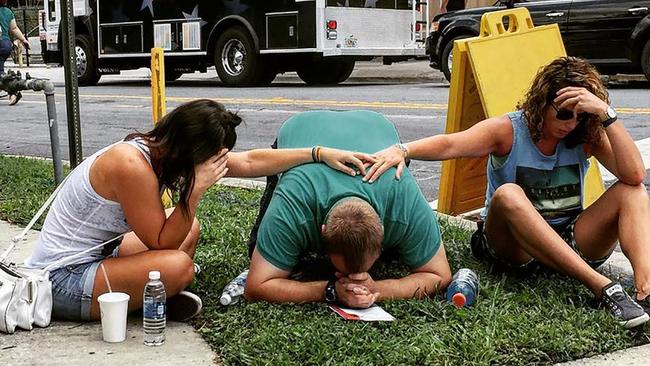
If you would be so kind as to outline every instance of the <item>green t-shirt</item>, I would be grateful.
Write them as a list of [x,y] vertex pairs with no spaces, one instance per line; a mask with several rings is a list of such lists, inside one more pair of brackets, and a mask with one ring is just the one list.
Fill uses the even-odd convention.
[[14,19],[14,14],[9,8],[5,7],[0,7],[0,27],[2,32],[1,39],[10,40],[9,29],[10,22]]
[[[352,177],[330,168],[325,164],[305,164],[289,170],[282,175],[274,192],[272,199],[260,225],[257,240],[257,249],[266,260],[278,268],[289,271],[296,265],[302,254],[310,252],[322,254],[322,239],[320,231],[324,219],[332,205],[343,197],[356,196],[370,203],[377,212],[384,225],[384,249],[396,248],[405,263],[412,268],[420,267],[429,261],[436,253],[440,245],[440,231],[434,214],[409,171],[405,169],[400,180],[394,178],[395,168],[386,172],[372,184],[362,182],[362,176]],[[373,153],[400,141],[394,125],[380,114],[368,111],[313,111],[297,114],[285,122],[278,133],[278,148],[290,148],[309,147],[317,145],[368,153]]]

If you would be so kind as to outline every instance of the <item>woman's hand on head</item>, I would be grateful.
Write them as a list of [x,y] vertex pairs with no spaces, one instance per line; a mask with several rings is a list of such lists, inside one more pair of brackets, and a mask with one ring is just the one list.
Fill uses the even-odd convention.
[[[331,148],[321,148],[321,155],[320,160],[332,168],[356,177],[357,171],[365,175],[366,173],[366,167],[376,162],[376,160],[371,156],[367,154],[358,152],[353,152]],[[354,169],[346,164],[351,164],[357,169]]]
[[554,100],[559,109],[573,109],[576,114],[583,113],[587,113],[601,115],[606,111],[609,105],[598,97],[583,87],[565,87],[558,91],[557,96]]
[[195,179],[193,193],[201,195],[209,188],[226,175],[228,171],[227,164],[228,158],[227,154],[228,150],[224,148],[204,162],[195,166]]
[[394,145],[393,145],[373,155],[377,160],[368,171],[362,180],[372,183],[378,179],[382,174],[392,167],[397,167],[395,178],[399,180],[405,166],[405,154],[403,150]]

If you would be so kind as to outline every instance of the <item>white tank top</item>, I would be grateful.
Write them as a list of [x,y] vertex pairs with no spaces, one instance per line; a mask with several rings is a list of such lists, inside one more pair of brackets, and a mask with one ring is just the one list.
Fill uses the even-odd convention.
[[[115,145],[122,143],[128,144],[137,148],[151,165],[149,149],[140,138],[129,141],[122,141],[104,148],[89,157],[70,173],[69,177],[53,202],[46,217],[44,224],[31,257],[25,262],[26,266],[34,268],[43,268],[55,262],[107,241],[131,230],[127,222],[120,204],[102,197],[95,191],[90,182],[90,169],[96,158]],[[65,265],[80,264],[104,259],[107,255],[102,253],[103,248],[99,248],[49,269],[52,271]]]

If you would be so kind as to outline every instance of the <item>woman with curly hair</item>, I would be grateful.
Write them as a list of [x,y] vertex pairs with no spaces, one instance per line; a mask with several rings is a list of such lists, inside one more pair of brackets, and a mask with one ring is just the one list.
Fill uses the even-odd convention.
[[[474,255],[506,269],[527,272],[540,267],[546,267],[565,274],[583,283],[623,326],[631,328],[649,320],[650,297],[650,199],[643,183],[646,175],[644,164],[633,140],[609,104],[608,94],[597,71],[585,60],[573,57],[561,57],[542,68],[533,81],[529,91],[515,111],[502,116],[487,119],[462,132],[429,137],[403,145],[390,147],[376,154],[378,160],[365,177],[371,182],[390,167],[397,166],[397,178],[404,167],[404,159],[435,160],[487,156],[487,187],[485,207],[480,214],[485,221],[472,237],[471,247]],[[613,282],[595,270],[607,260],[618,242],[633,266],[636,290],[636,302],[627,294],[619,283]],[[594,156],[619,179],[591,206],[584,208],[584,182],[590,156]]]

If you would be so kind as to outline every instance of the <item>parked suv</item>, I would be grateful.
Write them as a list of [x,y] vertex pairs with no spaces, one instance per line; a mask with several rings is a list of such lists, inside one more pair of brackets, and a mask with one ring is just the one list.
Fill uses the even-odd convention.
[[431,61],[430,66],[443,72],[448,81],[451,77],[451,71],[453,41],[464,38],[473,37],[479,34],[481,17],[483,13],[515,7],[524,7],[528,9],[536,26],[557,23],[562,36],[567,54],[586,58],[604,74],[629,73],[644,73],[650,81],[650,0],[496,0],[493,6],[469,9],[437,15],[433,20],[433,30],[426,41],[426,51]]

